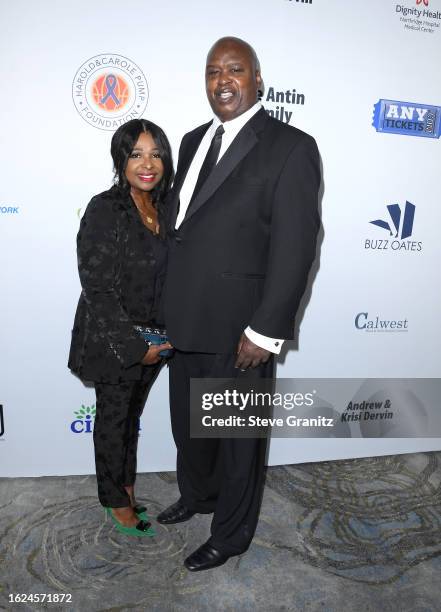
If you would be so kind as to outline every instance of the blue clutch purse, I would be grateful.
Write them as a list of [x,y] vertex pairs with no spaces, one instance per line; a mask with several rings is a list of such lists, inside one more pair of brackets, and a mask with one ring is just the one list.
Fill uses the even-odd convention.
[[[135,330],[142,336],[145,341],[152,345],[159,345],[168,342],[168,339],[166,330],[152,327],[135,326]],[[166,358],[170,357],[173,353],[173,349],[166,349],[159,353],[160,356]]]

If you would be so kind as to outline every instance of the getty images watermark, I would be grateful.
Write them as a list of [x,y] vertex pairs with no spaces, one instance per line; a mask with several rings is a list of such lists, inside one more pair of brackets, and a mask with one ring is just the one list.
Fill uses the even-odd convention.
[[266,379],[254,380],[239,378],[235,379],[191,379],[191,390],[190,435],[197,438],[273,437],[441,437],[441,415],[438,409],[438,400],[441,390],[441,379]]
[[282,407],[286,410],[291,410],[296,407],[313,405],[313,397],[315,390],[310,393],[282,393],[258,392],[253,389],[247,392],[242,392],[235,389],[226,389],[222,392],[208,392],[202,394],[202,410],[210,411],[217,407],[225,407],[239,410],[241,412],[252,412],[246,416],[235,415],[231,414],[225,417],[213,416],[209,414],[202,416],[202,425],[206,427],[220,426],[225,427],[265,427],[270,426],[275,427],[292,426],[315,427],[319,426],[332,427],[334,423],[334,419],[322,416],[307,418],[301,418],[292,414],[284,415],[286,417],[270,417],[270,409],[276,407]]

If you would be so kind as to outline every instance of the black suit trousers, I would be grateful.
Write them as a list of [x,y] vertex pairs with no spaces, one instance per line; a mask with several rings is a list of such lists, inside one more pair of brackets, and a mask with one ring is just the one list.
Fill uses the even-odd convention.
[[267,444],[266,438],[190,438],[190,378],[233,378],[242,377],[252,379],[273,377],[273,357],[267,364],[242,372],[234,367],[236,354],[185,353],[177,350],[170,364],[170,396],[172,431],[177,448],[177,479],[183,502],[191,510],[201,513],[214,513],[209,542],[217,549],[228,555],[237,555],[246,551],[253,537],[257,524],[264,482],[264,466]]
[[96,402],[96,413],[93,437],[94,441],[96,470],[99,500],[104,507],[116,508],[130,506],[130,499],[124,487],[134,485],[136,477],[137,453],[139,430],[139,422],[148,393],[161,367],[161,363],[144,367],[142,379],[133,381],[123,381],[116,384],[95,382]]

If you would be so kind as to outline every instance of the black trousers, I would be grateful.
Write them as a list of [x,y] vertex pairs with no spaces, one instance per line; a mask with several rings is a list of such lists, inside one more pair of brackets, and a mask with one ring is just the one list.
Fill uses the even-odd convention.
[[93,437],[94,441],[96,470],[99,500],[103,506],[115,508],[130,506],[130,499],[124,487],[134,485],[136,477],[137,453],[139,420],[149,391],[160,369],[161,364],[144,367],[143,378],[136,381],[127,381],[116,384],[102,383],[95,382],[96,402],[96,412]]
[[250,546],[257,524],[263,488],[264,465],[267,443],[266,438],[190,438],[190,378],[273,378],[273,359],[260,367],[242,372],[234,367],[236,355],[176,352],[170,363],[170,396],[172,431],[177,448],[177,478],[182,500],[189,509],[202,513],[214,513],[209,541],[215,548],[229,555],[241,554]]

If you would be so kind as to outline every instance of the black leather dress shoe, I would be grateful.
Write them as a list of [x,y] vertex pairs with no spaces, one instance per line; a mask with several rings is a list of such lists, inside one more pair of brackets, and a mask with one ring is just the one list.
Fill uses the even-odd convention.
[[172,505],[167,508],[157,516],[157,521],[161,524],[173,524],[183,522],[189,520],[195,513],[187,508],[183,503],[180,498],[176,503]]
[[225,563],[230,558],[229,555],[224,554],[219,551],[208,543],[205,543],[186,558],[184,562],[185,567],[190,571],[201,571],[217,567]]

